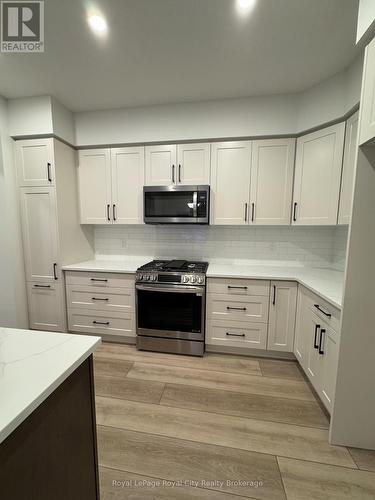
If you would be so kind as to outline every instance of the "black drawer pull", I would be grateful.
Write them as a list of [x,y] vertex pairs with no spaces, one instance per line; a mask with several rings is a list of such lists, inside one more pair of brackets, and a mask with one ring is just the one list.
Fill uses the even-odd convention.
[[100,298],[92,297],[92,300],[97,301],[109,301],[109,298]]
[[227,332],[226,333],[227,336],[241,337],[245,337],[245,336],[244,332],[243,334],[235,334]]
[[325,316],[329,317],[333,316],[331,314],[326,312],[322,309],[320,307],[318,304],[314,304],[314,307],[318,309],[319,311],[325,315]]
[[93,324],[104,325],[109,325],[110,323],[109,321],[105,322],[102,322],[94,320],[93,323]]
[[325,329],[321,329],[320,332],[319,348],[318,350],[319,354],[324,354],[324,350],[322,349],[323,339],[323,333],[324,335],[326,331]]
[[56,280],[58,279],[57,272],[57,263],[54,263],[53,265],[53,269],[54,279]]
[[297,220],[296,209],[297,211],[297,202],[295,202],[293,206],[293,221],[296,222]]
[[228,285],[227,288],[230,289],[242,289],[246,290],[249,288],[246,286],[232,286]]
[[52,182],[51,171],[51,163],[48,162],[47,165],[47,178],[49,182]]
[[110,204],[107,204],[107,220],[109,221],[111,220],[110,215]]
[[320,325],[316,324],[315,328],[314,343],[314,348],[317,349],[318,349],[317,336],[318,330],[320,329]]
[[248,309],[245,307],[233,307],[227,306],[227,310],[238,310],[245,311]]
[[42,285],[36,284],[35,283],[34,288],[49,288],[52,286],[50,285]]
[[91,277],[91,281],[107,282],[108,282],[108,279],[92,278]]
[[276,303],[276,287],[277,286],[273,285],[273,298],[272,305],[275,305]]

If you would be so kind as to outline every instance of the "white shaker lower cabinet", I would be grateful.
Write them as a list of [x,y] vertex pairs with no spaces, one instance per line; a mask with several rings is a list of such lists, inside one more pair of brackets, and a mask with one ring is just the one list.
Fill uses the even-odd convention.
[[292,218],[292,225],[335,225],[337,221],[342,165],[345,123],[340,123],[297,138]]
[[296,357],[326,408],[331,413],[333,408],[339,348],[339,333],[340,311],[303,287],[299,287],[298,298],[298,304],[294,350]]
[[297,283],[284,281],[271,281],[271,286],[269,312],[268,338],[267,349],[272,350],[289,352],[293,351],[295,328],[296,305],[297,293]]
[[130,274],[75,271],[65,271],[68,318],[68,328],[70,332],[94,334],[100,335],[109,340],[114,339],[134,342],[135,332],[135,280],[134,275]]
[[267,349],[268,306],[270,285],[270,281],[238,279],[209,278],[207,287],[206,328],[206,344],[209,351],[209,345],[218,346],[235,348]]
[[31,329],[61,332],[66,330],[65,309],[65,303],[61,284],[39,283],[27,283],[27,291],[29,311],[29,321]]

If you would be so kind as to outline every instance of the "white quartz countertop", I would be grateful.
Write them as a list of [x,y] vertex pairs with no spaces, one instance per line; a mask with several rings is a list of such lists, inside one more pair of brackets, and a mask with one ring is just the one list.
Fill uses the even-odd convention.
[[[239,263],[223,263],[210,261],[207,273],[207,277],[230,278],[239,278],[296,281],[320,296],[335,307],[341,309],[342,304],[344,273],[336,270],[321,268],[316,268],[300,266],[292,266],[289,264],[284,264],[270,265],[262,263],[246,263],[247,261]],[[132,258],[117,260],[103,260],[99,259],[63,266],[63,270],[107,272],[122,273],[135,273],[136,269],[141,266],[152,260],[155,257],[130,257]]]
[[101,342],[101,338],[93,336],[24,330],[5,328],[0,328],[0,444],[86,359],[94,352]]

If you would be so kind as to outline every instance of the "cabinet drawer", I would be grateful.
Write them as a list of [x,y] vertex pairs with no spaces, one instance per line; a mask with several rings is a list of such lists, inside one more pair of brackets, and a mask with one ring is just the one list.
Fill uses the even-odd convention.
[[322,299],[315,295],[314,299],[313,304],[311,304],[310,308],[313,312],[315,314],[328,325],[336,331],[339,331],[340,325],[340,311],[335,308]]
[[237,321],[252,321],[264,323],[268,323],[268,316],[269,298],[260,296],[234,296],[227,294],[207,294],[207,313],[209,319],[215,319]]
[[109,273],[97,272],[73,271],[65,271],[66,279],[66,285],[77,285],[97,287],[129,288],[134,288],[135,278],[134,274]]
[[134,303],[134,297],[135,293],[133,288],[111,288],[92,286],[68,285],[66,286],[68,307],[73,308],[80,308],[96,310],[123,312],[123,313],[134,312],[135,308]]
[[266,280],[239,279],[215,278],[208,278],[207,289],[208,293],[235,295],[244,295],[269,296],[270,285],[270,281]]
[[85,310],[72,308],[73,309],[68,309],[68,327],[70,332],[78,332],[89,333],[94,335],[99,334],[104,334],[122,336],[135,336],[135,325],[134,314],[126,314],[114,312]]
[[266,349],[267,341],[267,324],[252,322],[239,322],[215,320],[209,320],[207,326],[206,343],[216,345],[224,345],[247,348],[251,348]]

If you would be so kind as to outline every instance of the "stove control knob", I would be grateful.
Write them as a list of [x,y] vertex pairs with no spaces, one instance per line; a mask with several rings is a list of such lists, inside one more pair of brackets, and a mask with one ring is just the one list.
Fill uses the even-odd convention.
[[200,284],[203,284],[204,279],[202,278],[204,277],[200,276],[197,278],[197,282]]
[[196,277],[195,276],[191,276],[190,281],[192,282],[190,283],[195,283],[196,281]]
[[182,278],[182,283],[188,283],[189,279],[188,276],[184,275]]
[[143,280],[143,275],[139,275],[138,278],[140,281]]
[[155,275],[152,277],[153,281],[157,281],[157,275]]

